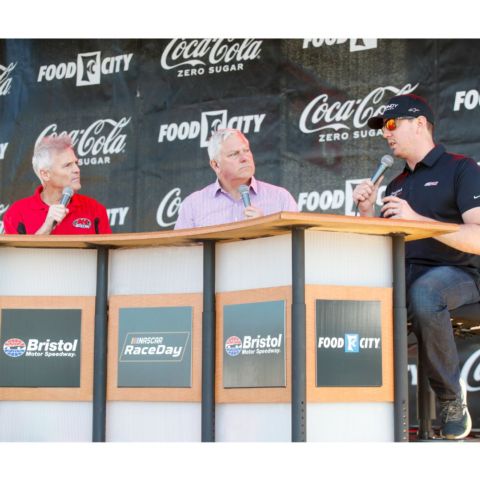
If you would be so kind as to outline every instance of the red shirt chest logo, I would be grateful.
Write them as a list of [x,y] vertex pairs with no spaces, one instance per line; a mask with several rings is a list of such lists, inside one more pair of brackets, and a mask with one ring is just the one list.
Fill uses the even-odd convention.
[[87,229],[91,228],[92,223],[90,219],[86,218],[79,218],[75,220],[74,220],[72,224],[74,227],[82,229]]

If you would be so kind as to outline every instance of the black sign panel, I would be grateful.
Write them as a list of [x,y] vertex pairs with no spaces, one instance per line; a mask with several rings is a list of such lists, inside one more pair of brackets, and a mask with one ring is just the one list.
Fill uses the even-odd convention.
[[0,354],[0,386],[5,387],[80,387],[81,320],[81,309],[53,309],[49,310],[39,309],[3,309],[1,313],[1,322],[0,343],[2,347]]
[[154,308],[121,308],[119,315],[119,328],[118,347],[119,351],[118,366],[118,387],[191,387],[192,383],[191,374],[192,352],[192,307],[156,307]]
[[223,371],[223,384],[224,388],[243,387],[282,387],[286,386],[285,369],[285,301],[271,301],[254,303],[231,305],[224,306]]
[[382,355],[380,302],[373,301],[316,300],[316,307],[316,386],[382,386]]

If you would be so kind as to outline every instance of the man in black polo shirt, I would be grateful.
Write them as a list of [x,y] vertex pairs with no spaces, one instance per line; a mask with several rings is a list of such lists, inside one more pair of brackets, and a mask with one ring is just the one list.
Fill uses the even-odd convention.
[[[463,305],[480,301],[480,167],[470,158],[446,152],[443,146],[433,142],[433,112],[423,98],[412,94],[392,97],[385,108],[383,115],[370,118],[367,125],[374,129],[382,129],[383,135],[394,155],[405,160],[406,164],[403,172],[388,185],[381,210],[382,217],[424,221],[436,220],[460,225],[457,232],[406,243],[406,272],[408,317],[421,344],[425,367],[431,386],[439,398],[441,407],[441,435],[448,439],[460,439],[467,436],[471,428],[471,419],[467,408],[465,384],[460,378],[459,362],[448,311]],[[375,185],[368,179],[356,187],[353,196],[361,216],[373,216],[380,179]]]

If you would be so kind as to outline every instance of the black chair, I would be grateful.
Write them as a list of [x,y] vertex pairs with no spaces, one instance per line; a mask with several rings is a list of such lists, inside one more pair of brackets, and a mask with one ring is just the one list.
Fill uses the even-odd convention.
[[[428,378],[423,368],[422,356],[420,345],[418,345],[417,368],[417,415],[419,423],[418,436],[418,440],[426,440],[434,438],[431,419],[436,418],[435,413],[435,394],[429,385]],[[451,311],[450,310],[452,325],[455,335],[463,336],[480,335],[480,303],[474,303],[465,305]]]

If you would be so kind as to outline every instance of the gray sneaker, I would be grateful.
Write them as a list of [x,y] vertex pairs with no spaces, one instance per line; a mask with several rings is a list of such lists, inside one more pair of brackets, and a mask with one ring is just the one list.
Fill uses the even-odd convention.
[[448,400],[440,401],[441,411],[440,415],[441,419],[441,431],[440,431],[442,438],[453,440],[459,440],[465,438],[470,432],[472,427],[472,423],[467,404],[466,386],[464,380],[460,378],[461,394],[454,400]]

